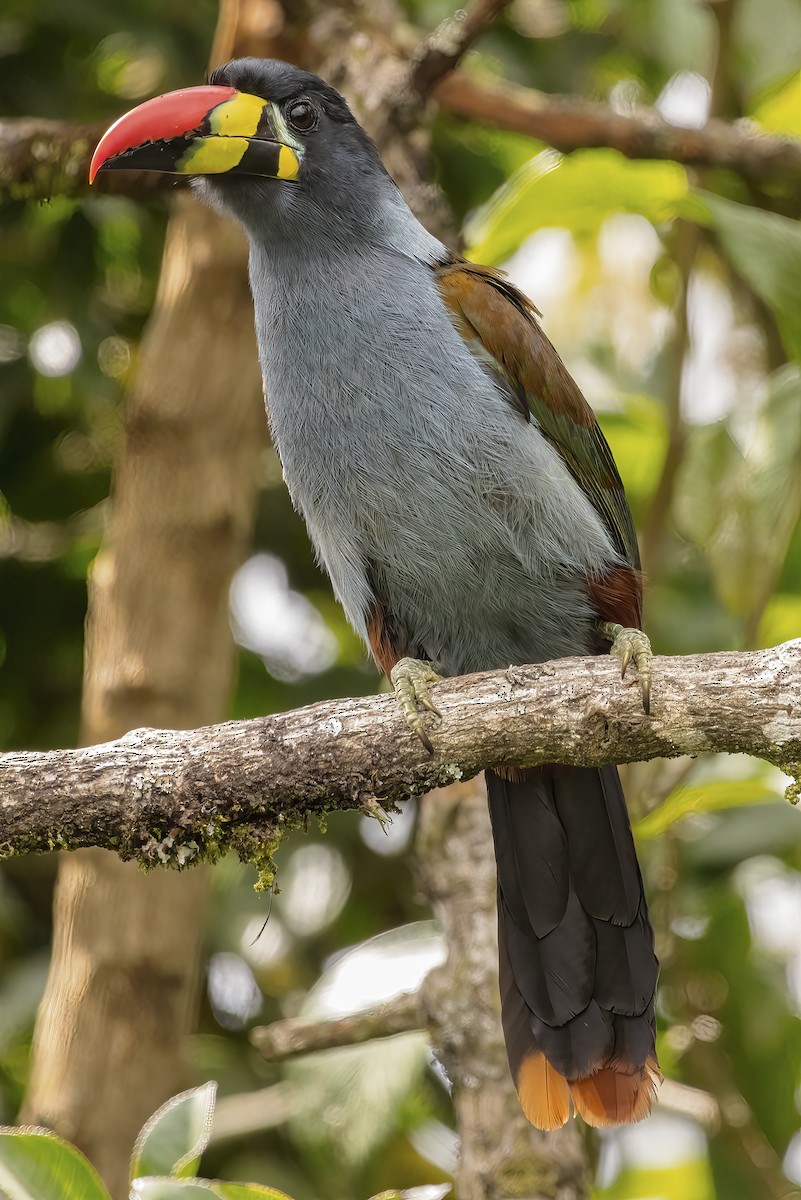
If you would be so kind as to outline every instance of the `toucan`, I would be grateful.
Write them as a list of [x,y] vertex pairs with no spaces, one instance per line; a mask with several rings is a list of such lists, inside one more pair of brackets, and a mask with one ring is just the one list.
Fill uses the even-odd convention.
[[[280,60],[244,58],[217,68],[208,83],[149,100],[118,120],[98,143],[89,172],[131,168],[188,175],[201,199],[242,223],[249,242],[249,275],[270,429],[288,488],[345,613],[394,687],[410,730],[430,753],[438,713],[429,687],[440,677],[608,651],[638,670],[644,708],[650,705],[651,651],[641,623],[642,584],[636,535],[620,476],[596,417],[538,322],[538,311],[500,270],[469,262],[419,224],[342,95],[318,77]],[[532,769],[505,762],[486,774],[496,859],[501,1007],[509,1064],[523,1110],[535,1127],[555,1130],[576,1110],[591,1125],[609,1127],[648,1115],[661,1077],[655,1047],[655,991],[659,964],[618,769],[547,765]]]

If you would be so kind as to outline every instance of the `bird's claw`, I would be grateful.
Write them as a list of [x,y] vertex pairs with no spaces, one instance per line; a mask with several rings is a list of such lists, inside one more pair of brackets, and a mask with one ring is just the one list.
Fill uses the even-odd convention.
[[605,622],[601,624],[601,633],[612,642],[610,653],[621,662],[621,678],[625,678],[627,668],[633,659],[637,668],[640,680],[643,709],[646,714],[650,714],[650,706],[652,675],[652,649],[647,635],[639,629],[625,627],[613,622]]
[[438,682],[441,678],[432,668],[430,663],[412,658],[403,658],[391,669],[390,678],[407,727],[419,738],[428,753],[433,754],[433,746],[425,727],[420,707],[441,718],[442,714],[432,701],[427,684]]
[[388,834],[390,826],[392,825],[392,818],[379,804],[375,797],[371,796],[364,800],[362,806],[362,810],[365,815],[377,821],[385,834]]

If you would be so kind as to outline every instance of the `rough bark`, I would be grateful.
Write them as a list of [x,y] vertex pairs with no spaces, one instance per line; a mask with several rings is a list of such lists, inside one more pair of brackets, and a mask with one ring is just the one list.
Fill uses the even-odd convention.
[[[262,441],[261,392],[244,267],[244,238],[186,196],[170,221],[157,303],[143,343],[139,373],[128,401],[124,445],[115,473],[112,523],[91,572],[81,735],[85,742],[101,741],[143,724],[191,727],[224,716],[235,662],[226,609],[230,577],[248,542],[256,484],[256,458]],[[85,1150],[118,1200],[127,1195],[127,1165],[135,1133],[153,1109],[186,1083],[181,1044],[193,1016],[209,878],[207,870],[181,876],[160,871],[149,876],[104,851],[92,850],[62,859],[55,895],[53,959],[35,1033],[32,1070],[21,1121],[53,1127]]]
[[541,665],[441,681],[431,690],[444,719],[430,724],[435,753],[430,757],[405,725],[392,695],[320,703],[295,711],[188,731],[138,730],[115,742],[75,750],[9,753],[0,757],[0,844],[6,853],[103,845],[152,864],[169,861],[178,866],[217,852],[232,841],[247,857],[269,847],[286,826],[303,822],[310,813],[395,802],[505,762],[531,766],[544,762],[597,765],[712,752],[750,753],[797,774],[801,769],[801,639],[770,650],[653,659],[652,715],[645,717],[634,672],[621,684],[618,662],[608,657],[558,660]]

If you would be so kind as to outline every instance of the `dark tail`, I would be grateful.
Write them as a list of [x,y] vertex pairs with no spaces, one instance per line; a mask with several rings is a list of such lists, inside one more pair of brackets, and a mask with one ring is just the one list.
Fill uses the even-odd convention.
[[589,1125],[606,1126],[638,1121],[649,1113],[661,1077],[656,1058],[654,1002],[658,965],[626,805],[615,766],[601,768],[549,767],[518,773],[518,782],[488,771],[487,784],[498,871],[499,948],[502,1019],[510,1067],[526,1117],[538,1128],[555,1129],[570,1117],[570,1100]]

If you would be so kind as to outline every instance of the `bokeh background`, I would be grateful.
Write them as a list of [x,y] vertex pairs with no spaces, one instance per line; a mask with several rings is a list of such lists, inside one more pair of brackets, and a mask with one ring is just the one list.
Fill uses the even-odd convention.
[[[615,454],[638,523],[648,579],[646,625],[657,654],[769,646],[801,634],[801,233],[795,223],[801,180],[767,183],[668,162],[633,162],[606,148],[564,156],[530,139],[441,113],[433,118],[433,166],[470,258],[502,265],[542,310],[544,326],[596,410]],[[416,807],[409,802],[386,836],[368,817],[345,813],[288,840],[278,854],[281,893],[269,903],[253,891],[254,872],[230,856],[214,869],[213,900],[204,936],[204,982],[187,1083],[216,1077],[230,1103],[209,1153],[209,1173],[270,1183],[300,1199],[352,1197],[449,1178],[457,1148],[447,1090],[421,1036],[413,1035],[276,1068],[265,1065],[247,1040],[247,1028],[285,1015],[352,1012],[410,986],[444,955],[444,945],[409,868]],[[693,1103],[599,1138],[596,1197],[752,1200],[796,1194],[801,1175],[801,819],[784,801],[781,773],[751,759],[700,759],[630,768],[626,781],[662,961],[658,1049],[665,1074],[695,1089]],[[111,470],[122,436],[122,404],[155,295],[168,212],[166,200],[87,194],[38,202],[16,199],[8,187],[0,225],[0,748],[71,746],[78,738],[87,575],[107,521]],[[465,65],[473,72],[607,103],[621,113],[652,105],[670,122],[693,129],[715,115],[801,137],[801,6],[794,0],[516,0]],[[203,78],[217,14],[213,0],[71,0],[6,0],[0,19],[2,114],[108,122],[143,98]],[[230,619],[239,654],[230,716],[245,717],[377,689],[380,682],[317,569],[264,434],[255,538],[230,587]],[[54,858],[4,862],[0,879],[0,1122],[13,1123],[25,1093],[33,1024],[48,970]],[[442,0],[406,0],[407,20],[428,31],[451,12]]]

